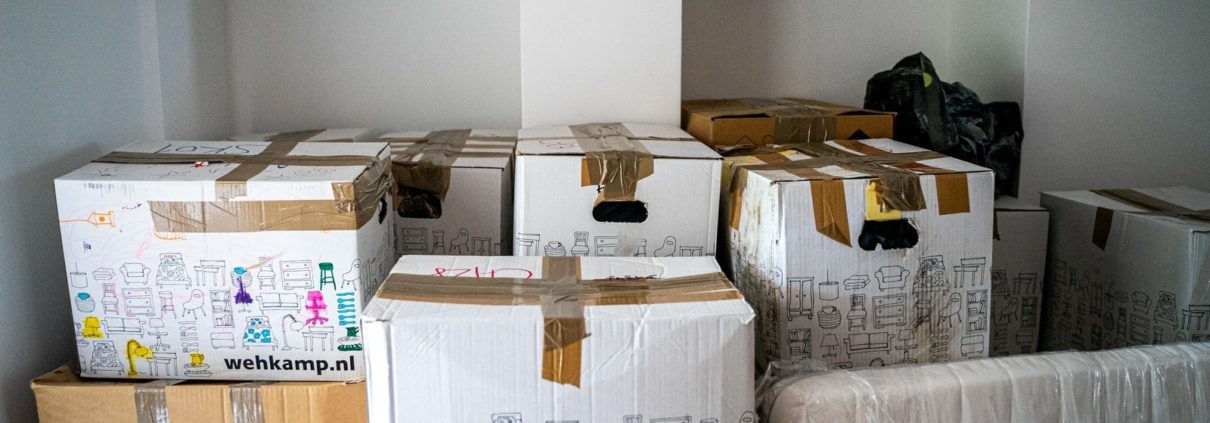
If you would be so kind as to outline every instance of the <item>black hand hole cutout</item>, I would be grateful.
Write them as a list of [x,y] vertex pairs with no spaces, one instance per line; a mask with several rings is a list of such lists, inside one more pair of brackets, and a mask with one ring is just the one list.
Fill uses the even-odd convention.
[[875,250],[877,246],[881,246],[883,250],[902,249],[912,248],[918,243],[919,237],[918,230],[906,219],[887,221],[866,221],[863,225],[862,231],[858,240],[859,245],[863,250],[870,251]]
[[600,222],[625,223],[639,223],[643,222],[647,219],[648,215],[647,209],[645,203],[638,201],[624,201],[620,202],[602,202],[593,208],[593,215],[594,219]]
[[401,185],[398,187],[401,200],[397,212],[401,217],[419,219],[436,219],[441,217],[442,213],[441,202],[436,193],[421,189],[406,187]]

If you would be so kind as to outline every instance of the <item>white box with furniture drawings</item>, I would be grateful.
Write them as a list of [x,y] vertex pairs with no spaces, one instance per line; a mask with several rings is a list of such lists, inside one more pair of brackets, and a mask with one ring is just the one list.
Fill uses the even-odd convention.
[[650,422],[671,423],[730,422],[755,423],[752,310],[722,273],[713,257],[661,258],[404,256],[363,313],[368,367],[367,379],[371,421],[445,423],[476,422]]
[[388,146],[378,143],[242,142],[164,142],[131,143],[55,180],[58,211],[82,372],[85,377],[256,380],[348,380],[364,375],[357,314],[395,262],[389,241],[390,183]]
[[521,129],[517,146],[514,221],[515,241],[514,256],[637,256],[641,257],[714,256],[716,247],[718,206],[717,188],[720,180],[721,156],[683,131],[673,126],[611,123],[529,128]]
[[1045,287],[1046,304],[1041,344],[1044,350],[1115,348],[1134,345],[1210,341],[1210,194],[1186,187],[1092,190],[1041,193],[1041,205],[1050,211],[1051,219],[1048,255],[1050,260]]
[[992,305],[994,317],[991,340],[991,353],[993,357],[1037,352],[1041,325],[1043,284],[1045,277],[1047,236],[1049,228],[1049,213],[1043,208],[1026,204],[1012,197],[1000,197],[995,202],[993,257],[991,269]]
[[395,193],[394,236],[396,253],[400,255],[428,254],[435,255],[512,255],[512,159],[516,141],[516,130],[463,129],[426,132],[422,131],[387,133],[378,140],[391,144],[393,160],[392,167],[397,186]]
[[757,360],[762,366],[775,359],[793,362],[811,358],[844,368],[951,361],[987,356],[991,320],[989,271],[992,251],[993,178],[990,170],[890,139],[832,141],[761,149],[728,159],[729,184],[723,209],[727,237],[725,266],[757,312]]

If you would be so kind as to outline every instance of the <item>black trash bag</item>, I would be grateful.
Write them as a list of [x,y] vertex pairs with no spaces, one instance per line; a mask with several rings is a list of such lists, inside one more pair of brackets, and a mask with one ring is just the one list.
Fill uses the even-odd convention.
[[864,107],[868,109],[895,112],[894,130],[896,139],[906,143],[936,151],[956,158],[993,169],[996,173],[996,194],[1017,196],[1021,144],[1023,137],[1020,107],[1017,103],[1007,102],[983,103],[975,92],[959,83],[946,83],[940,80],[930,60],[921,52],[901,60],[890,70],[878,73],[868,81]]

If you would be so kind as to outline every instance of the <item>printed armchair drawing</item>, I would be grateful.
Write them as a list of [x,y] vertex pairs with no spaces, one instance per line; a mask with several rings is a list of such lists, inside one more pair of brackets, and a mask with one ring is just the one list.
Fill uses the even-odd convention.
[[880,291],[885,291],[889,289],[901,289],[905,287],[906,283],[909,279],[910,271],[900,266],[884,266],[875,273],[875,277],[878,281]]
[[132,284],[137,283],[147,285],[150,272],[150,268],[136,262],[130,262],[128,263],[124,263],[119,269],[123,275],[124,281],[128,284]]

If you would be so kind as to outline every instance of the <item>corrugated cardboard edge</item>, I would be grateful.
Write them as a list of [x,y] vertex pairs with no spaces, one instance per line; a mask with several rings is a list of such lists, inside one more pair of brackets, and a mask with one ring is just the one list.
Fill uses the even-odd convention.
[[233,399],[231,387],[238,384],[258,387],[256,405],[244,404],[258,408],[265,423],[307,422],[311,423],[348,422],[367,422],[366,389],[365,381],[295,382],[262,382],[258,384],[235,382],[192,381],[183,380],[134,382],[121,380],[80,379],[66,364],[51,372],[36,378],[29,383],[36,397],[39,419],[44,423],[58,423],[96,421],[99,416],[104,416],[104,421],[116,423],[141,423],[151,416],[139,411],[155,408],[150,402],[139,407],[136,397],[137,387],[145,387],[150,395],[157,390],[162,391],[169,422],[174,423],[202,423],[221,422],[240,423],[233,413],[233,407],[240,405],[238,399]]

